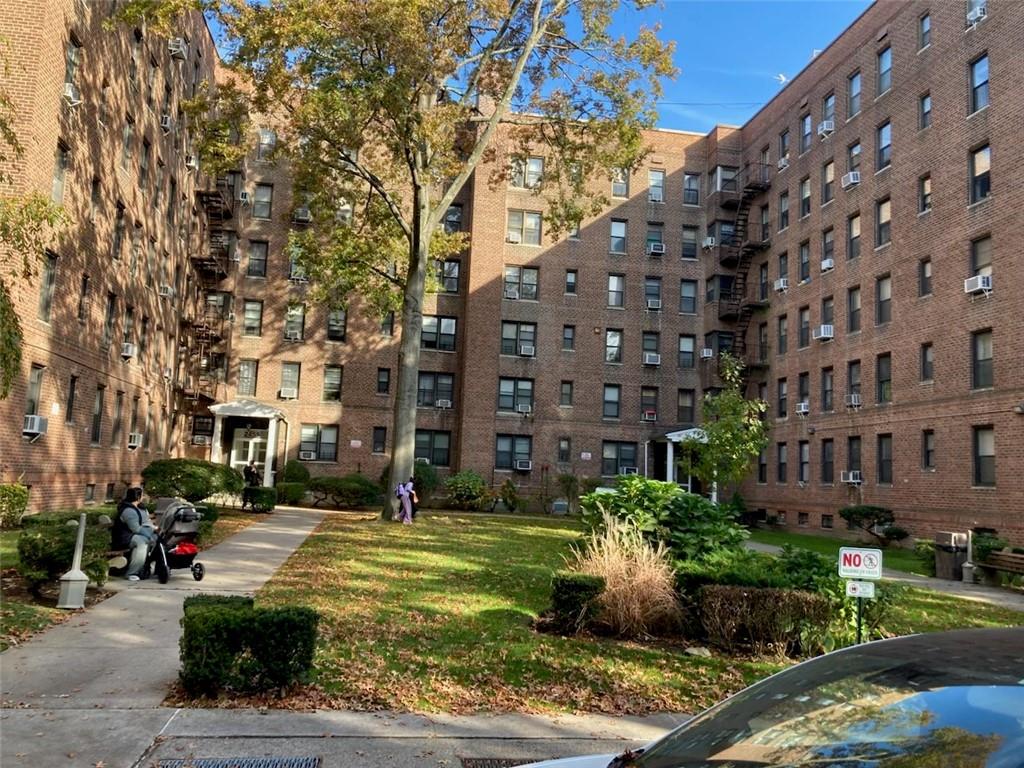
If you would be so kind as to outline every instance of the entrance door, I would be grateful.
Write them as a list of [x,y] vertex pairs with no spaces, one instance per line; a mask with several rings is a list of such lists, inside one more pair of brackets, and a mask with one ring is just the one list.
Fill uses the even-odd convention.
[[268,430],[243,429],[234,429],[230,458],[230,466],[240,472],[251,462],[254,462],[258,473],[262,478],[267,450]]

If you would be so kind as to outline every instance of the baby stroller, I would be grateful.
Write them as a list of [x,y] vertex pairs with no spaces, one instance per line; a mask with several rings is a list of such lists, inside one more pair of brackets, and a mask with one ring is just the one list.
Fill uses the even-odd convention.
[[204,564],[194,561],[199,551],[195,543],[199,529],[199,523],[204,515],[190,503],[176,498],[162,498],[157,500],[155,511],[159,519],[159,528],[156,542],[151,550],[147,561],[146,570],[152,569],[161,584],[167,583],[171,570],[189,568],[195,581],[201,581],[205,574]]

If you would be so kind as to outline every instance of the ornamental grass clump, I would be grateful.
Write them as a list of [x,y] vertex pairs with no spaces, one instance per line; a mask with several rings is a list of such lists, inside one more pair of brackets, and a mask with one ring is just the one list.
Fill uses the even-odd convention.
[[674,573],[665,543],[649,544],[637,527],[606,514],[602,526],[591,534],[579,548],[574,549],[568,563],[569,567],[580,572],[601,577],[605,580],[605,589],[597,599],[597,609],[594,622],[596,628],[624,638],[665,634],[677,630],[681,624],[682,612],[674,590]]

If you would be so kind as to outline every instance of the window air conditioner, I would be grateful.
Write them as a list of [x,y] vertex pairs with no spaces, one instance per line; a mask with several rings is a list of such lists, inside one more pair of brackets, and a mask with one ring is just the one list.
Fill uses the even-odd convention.
[[431,463],[429,459],[425,457],[415,457],[415,463],[419,464],[430,465]]
[[293,214],[293,221],[301,223],[308,223],[312,221],[312,217],[310,209],[308,206],[301,206],[296,208]]
[[625,466],[621,468],[620,474],[625,475],[635,475],[639,473],[636,467],[631,467]]
[[708,236],[704,238],[702,244],[702,248],[707,249],[714,248],[716,244],[716,238]]
[[198,167],[198,158],[194,155],[190,154],[185,156],[185,168],[192,170],[196,170]]
[[665,254],[665,246],[663,242],[651,242],[647,244],[647,254],[650,256],[659,256]]
[[193,445],[200,446],[207,446],[211,445],[212,441],[211,436],[207,435],[193,435],[191,441]]
[[987,294],[992,291],[992,275],[977,275],[964,281],[964,292],[967,294],[975,294],[981,292]]
[[789,164],[789,158],[788,154],[778,158],[777,166],[780,171],[788,168]]
[[817,127],[817,133],[821,138],[825,138],[830,135],[835,131],[835,124],[834,120],[822,120]]
[[834,259],[830,258],[826,258],[821,261],[821,271],[826,272],[831,271],[835,267]]
[[452,401],[447,399],[439,399],[435,401],[435,407],[439,409],[452,409]]
[[968,12],[966,16],[967,23],[971,25],[975,25],[985,18],[987,17],[987,10],[986,6],[982,5]]
[[316,458],[316,451],[299,451],[299,459],[304,461],[315,460]]
[[834,326],[831,324],[823,324],[812,331],[812,339],[825,341],[834,339]]
[[38,415],[25,415],[23,425],[23,436],[33,438],[37,438],[47,433],[47,419]]
[[302,270],[297,269],[289,273],[289,280],[293,282],[300,283],[304,283],[308,282],[308,278]]
[[63,97],[68,106],[73,107],[77,107],[82,103],[79,89],[72,83],[64,83]]
[[657,420],[657,414],[655,410],[651,409],[643,410],[642,421],[653,422]]
[[121,357],[125,360],[135,357],[137,353],[137,348],[135,344],[131,343],[123,343],[121,347]]
[[188,46],[183,38],[172,38],[168,40],[168,50],[172,59],[184,60],[187,58],[188,50]]
[[861,405],[861,395],[856,393],[852,394],[845,395],[845,405],[850,408],[859,408]]
[[289,341],[297,342],[302,340],[302,333],[299,331],[292,330],[285,332],[285,339]]
[[529,404],[520,404],[516,406],[516,412],[523,414],[528,414],[532,413],[532,406]]
[[129,450],[135,450],[141,447],[143,439],[142,433],[132,432],[134,433],[129,433],[127,446]]
[[843,470],[840,474],[840,481],[847,484],[858,485],[862,483],[862,472],[859,470]]
[[700,359],[712,359],[714,356],[714,349],[710,348],[702,348],[700,354]]
[[519,349],[519,355],[525,357],[533,357],[535,354],[535,346],[531,345],[521,345]]
[[649,188],[649,202],[659,203],[663,203],[663,192],[661,188]]
[[516,471],[532,471],[532,461],[528,460],[515,460],[515,467]]
[[659,299],[648,299],[646,303],[648,310],[662,310],[662,301]]
[[159,286],[158,291],[159,296],[163,298],[169,298],[173,296],[173,289],[168,285],[164,284]]
[[795,411],[797,415],[803,416],[807,416],[810,411],[809,403],[805,401],[796,404]]
[[160,118],[160,128],[165,134],[170,132],[173,127],[173,123],[171,115],[167,114],[163,114]]
[[779,278],[774,281],[774,290],[777,292],[784,292],[788,290],[788,278]]
[[850,171],[842,176],[841,181],[841,185],[844,189],[848,189],[860,183],[860,171]]
[[164,379],[169,380],[172,378],[173,373],[171,367],[165,367],[162,374]]
[[297,399],[297,387],[284,387],[280,389],[279,394],[280,399],[288,400],[292,400]]
[[643,362],[644,360],[644,365],[655,366],[660,366],[661,358],[660,354],[648,352],[644,354]]
[[507,242],[514,244],[520,244],[522,240],[521,234],[519,232],[511,231],[507,233]]
[[244,190],[240,190],[238,194],[238,201],[243,205],[247,205],[251,204],[251,196],[249,192]]
[[509,286],[504,289],[504,298],[512,300],[518,300],[520,295],[518,287]]
[[229,323],[234,323],[236,320],[236,313],[234,312],[229,312],[227,315],[227,319]]

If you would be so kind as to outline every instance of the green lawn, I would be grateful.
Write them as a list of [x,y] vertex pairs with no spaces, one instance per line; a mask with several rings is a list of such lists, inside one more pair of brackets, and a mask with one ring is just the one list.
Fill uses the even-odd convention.
[[20,530],[5,530],[0,532],[0,570],[17,567],[19,560],[17,552],[17,542]]
[[[260,604],[308,604],[322,612],[321,639],[315,664],[315,681],[320,689],[300,693],[321,708],[432,711],[536,711],[569,710],[632,713],[659,711],[696,711],[783,665],[775,662],[737,658],[697,658],[684,655],[685,642],[646,644],[591,638],[567,638],[535,632],[530,623],[548,604],[550,576],[581,531],[571,522],[532,518],[449,514],[422,517],[415,526],[329,517],[258,594]],[[1016,623],[1023,615],[915,590],[887,623],[900,633],[957,626],[986,626]]]
[[[788,544],[801,548],[810,550],[838,559],[839,547],[850,546],[875,546],[870,544],[859,544],[853,541],[814,535],[793,533],[771,530],[753,530],[750,539],[760,543],[781,546]],[[890,547],[883,551],[883,567],[899,571],[929,576],[912,550]]]

